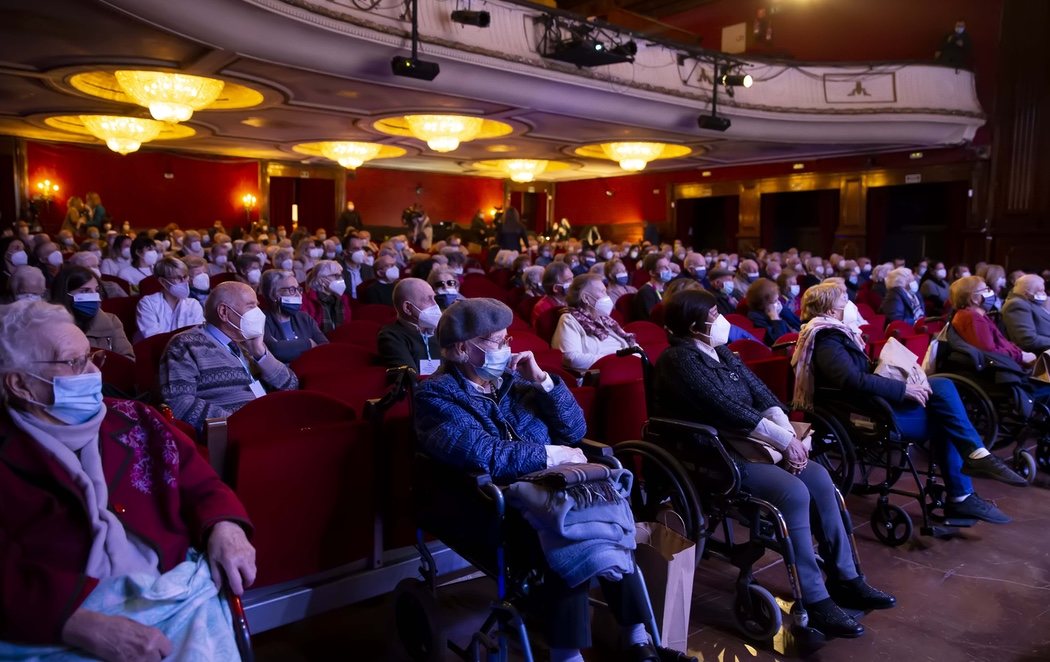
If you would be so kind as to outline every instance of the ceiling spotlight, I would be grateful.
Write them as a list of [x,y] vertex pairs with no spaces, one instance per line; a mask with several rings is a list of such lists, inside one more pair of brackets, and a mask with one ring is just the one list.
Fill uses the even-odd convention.
[[748,88],[752,87],[754,81],[751,75],[747,74],[724,74],[722,77],[722,84],[728,87],[743,87]]
[[701,115],[698,119],[698,126],[702,129],[724,132],[731,126],[731,121],[729,118],[712,115]]
[[394,75],[418,79],[422,80],[431,81],[440,73],[440,68],[437,63],[424,61],[414,58],[399,56],[395,56],[391,62],[392,71]]
[[484,28],[490,27],[490,13],[486,11],[456,10],[451,13],[451,20],[457,23]]

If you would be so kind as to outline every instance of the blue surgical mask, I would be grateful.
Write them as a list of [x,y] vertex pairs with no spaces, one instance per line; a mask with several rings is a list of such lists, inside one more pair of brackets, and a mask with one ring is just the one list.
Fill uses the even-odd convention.
[[616,282],[620,285],[625,285],[628,283],[629,277],[626,272],[622,272],[615,275]]
[[706,267],[697,267],[693,270],[697,278],[704,278],[707,272]]
[[439,293],[435,295],[435,299],[442,311],[460,298],[459,292],[450,292],[448,293]]
[[732,280],[728,280],[723,283],[722,288],[723,293],[727,295],[731,295],[735,288],[734,284]]
[[82,293],[78,294],[70,294],[73,300],[72,307],[74,312],[85,318],[94,318],[99,311],[101,299],[99,293]]
[[673,273],[670,269],[666,269],[659,272],[659,280],[664,283],[670,282],[673,277]]
[[478,376],[488,381],[494,381],[503,375],[510,361],[512,353],[510,347],[506,347],[494,350],[484,350],[476,345],[475,347],[484,352],[484,361],[482,366],[473,366]]
[[57,376],[52,381],[29,372],[32,376],[53,386],[54,401],[51,405],[30,401],[43,407],[47,413],[58,420],[70,425],[82,424],[98,414],[102,406],[102,376],[100,372],[92,372],[73,376]]
[[280,296],[280,307],[282,312],[287,315],[293,315],[300,310],[302,302],[302,296]]

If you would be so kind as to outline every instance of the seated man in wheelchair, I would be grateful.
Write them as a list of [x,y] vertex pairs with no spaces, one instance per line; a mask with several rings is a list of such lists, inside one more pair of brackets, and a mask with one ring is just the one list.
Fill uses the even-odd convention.
[[929,437],[933,452],[938,454],[949,498],[945,508],[945,517],[981,519],[992,523],[1006,523],[1011,520],[995,506],[977,496],[968,476],[986,476],[1011,485],[1026,486],[1026,481],[1010,469],[984,447],[980,436],[969,421],[955,385],[949,379],[934,377],[929,379],[929,386],[907,383],[874,374],[859,333],[841,320],[848,300],[845,289],[835,284],[822,284],[807,291],[803,300],[803,328],[792,360],[795,365],[796,379],[793,406],[806,410],[812,409],[815,390],[820,387],[838,388],[847,394],[878,396],[884,398],[893,409],[897,425],[906,440],[920,441]]
[[[749,437],[730,446],[737,458],[743,488],[752,495],[775,504],[785,518],[795,552],[804,605],[810,617],[810,626],[831,637],[857,637],[864,633],[863,626],[840,608],[881,609],[893,607],[896,598],[869,586],[857,570],[832,480],[823,465],[808,461],[808,450],[796,435],[782,406],[770,390],[726,346],[729,324],[718,311],[715,297],[704,291],[687,290],[675,294],[666,305],[665,322],[672,345],[660,356],[655,369],[656,400],[663,416],[703,423],[744,433]],[[813,550],[811,526],[819,541],[828,564],[829,580],[825,586]]]
[[[531,352],[511,353],[507,329],[514,319],[511,309],[496,299],[476,298],[458,301],[445,310],[436,329],[444,363],[437,373],[417,387],[415,398],[415,424],[421,448],[436,461],[465,472],[480,471],[490,474],[495,482],[507,485],[522,476],[557,465],[588,462],[582,451],[574,447],[587,433],[583,413],[563,380],[540,369]],[[583,662],[580,649],[590,646],[588,618],[588,581],[571,586],[554,572],[546,572],[538,590],[552,662]],[[644,628],[648,604],[643,580],[636,572],[625,572],[619,581],[600,579],[610,606],[621,625],[631,660],[646,661],[660,659]]]
[[[98,357],[66,309],[49,303],[24,301],[0,308],[0,394],[5,402],[0,417],[0,560],[4,600],[0,604],[0,659],[77,655],[106,660],[240,659],[229,615],[217,596],[223,572],[237,595],[255,579],[255,553],[245,534],[252,529],[243,506],[197,451],[194,445],[150,407],[130,400],[103,399]],[[207,558],[193,547],[207,550]]]
[[[1038,355],[1023,350],[1004,336],[987,314],[995,300],[995,294],[979,276],[970,276],[956,281],[951,284],[949,298],[956,312],[952,317],[950,324],[964,341],[981,352],[1006,356],[1029,373]],[[1050,405],[1050,383],[1029,380],[1027,388],[1035,401]]]

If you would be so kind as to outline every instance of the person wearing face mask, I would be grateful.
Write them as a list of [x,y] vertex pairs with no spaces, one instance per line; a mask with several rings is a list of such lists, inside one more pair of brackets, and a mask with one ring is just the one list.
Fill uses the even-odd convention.
[[279,248],[274,250],[270,262],[272,268],[284,271],[295,271],[295,263],[293,259],[293,250],[289,248]]
[[246,538],[253,528],[242,505],[183,434],[153,408],[132,400],[104,399],[100,367],[105,354],[92,348],[65,308],[40,302],[21,302],[0,310],[0,435],[4,440],[4,462],[0,463],[0,502],[20,505],[0,512],[5,600],[0,608],[0,638],[6,659],[51,659],[159,660],[173,654],[173,643],[191,639],[190,647],[214,659],[232,659],[238,656],[226,609],[217,593],[222,569],[233,591],[240,595],[255,577],[254,550]]
[[978,267],[976,275],[982,278],[984,281],[993,292],[992,306],[990,312],[996,312],[1001,311],[1007,291],[1006,286],[1006,274],[1005,270],[1001,265],[995,264],[985,264]]
[[182,248],[179,254],[183,257],[193,256],[203,258],[204,254],[204,248],[201,236],[199,232],[192,230],[186,231],[182,239]]
[[363,303],[374,304],[393,305],[393,290],[400,276],[400,270],[397,265],[395,256],[387,254],[382,254],[376,259],[374,267],[377,279],[361,294],[360,298]]
[[362,218],[360,212],[356,210],[355,202],[348,200],[345,208],[337,219],[336,228],[337,235],[340,239],[345,237],[348,233],[356,230],[362,226]]
[[72,266],[78,266],[90,270],[100,281],[100,292],[105,299],[127,297],[128,293],[118,284],[114,282],[101,280],[100,260],[98,254],[92,251],[86,251],[82,250],[72,255],[67,262],[67,267]]
[[550,264],[553,260],[555,250],[553,244],[547,243],[541,246],[538,254],[534,262],[536,265],[544,267]]
[[746,293],[753,283],[758,280],[760,276],[758,264],[755,260],[749,259],[745,259],[739,263],[739,267],[734,278],[734,293],[738,294],[738,298],[745,298]]
[[945,307],[949,297],[949,284],[947,271],[943,262],[935,262],[920,280],[920,294],[923,299],[926,312],[931,316],[939,316],[945,313]]
[[28,256],[24,242],[16,237],[2,237],[0,241],[0,254],[3,260],[0,266],[0,295],[6,296],[10,279],[17,267],[28,265]]
[[43,300],[46,296],[47,286],[45,276],[39,268],[31,266],[20,266],[15,268],[14,272],[8,282],[8,291],[3,293],[3,303],[9,303],[20,300]]
[[136,342],[153,336],[204,323],[204,312],[200,302],[190,296],[191,283],[186,265],[176,258],[166,257],[156,264],[154,272],[160,283],[161,291],[141,297],[137,306],[137,324],[138,330],[135,337]]
[[809,410],[813,409],[815,393],[821,388],[834,388],[856,397],[871,395],[882,397],[892,408],[895,421],[906,442],[928,441],[941,469],[948,498],[943,513],[948,518],[975,518],[994,523],[1006,523],[1011,520],[993,504],[982,499],[976,494],[969,476],[985,476],[1020,488],[1027,483],[986,449],[980,436],[970,422],[953,381],[942,377],[930,377],[927,384],[895,380],[875,374],[865,351],[865,343],[859,332],[842,322],[848,300],[841,285],[830,283],[811,288],[804,296],[803,308],[804,325],[792,359],[796,377],[793,404],[796,409]]
[[344,278],[349,296],[356,300],[358,296],[358,287],[364,282],[375,278],[375,273],[373,267],[374,258],[367,252],[367,240],[354,231],[344,239],[344,250],[339,260],[344,269]]
[[654,252],[646,256],[641,267],[643,271],[649,274],[650,280],[640,287],[632,302],[633,318],[637,320],[649,320],[652,309],[661,302],[665,287],[673,278],[673,273],[670,267],[670,262],[662,253]]
[[175,417],[187,423],[200,433],[207,418],[227,418],[247,403],[271,390],[293,390],[299,387],[294,373],[266,349],[264,338],[266,316],[259,307],[256,292],[245,284],[231,281],[219,284],[211,292],[204,307],[205,324],[173,335],[160,361],[159,380],[163,400],[169,404]]
[[908,267],[898,267],[889,272],[886,276],[885,280],[887,292],[879,312],[886,316],[887,323],[900,320],[912,325],[918,319],[925,316],[925,310],[922,300],[918,295],[919,287],[914,275]]
[[228,245],[222,242],[216,242],[209,248],[207,257],[208,261],[208,266],[207,268],[209,276],[215,276],[235,272],[234,264],[230,257],[230,249]]
[[825,276],[825,269],[822,258],[818,257],[807,257],[803,262],[805,269],[805,273],[800,279],[800,285],[803,292],[808,288],[813,286],[821,282]]
[[261,279],[263,262],[253,253],[243,253],[234,260],[234,267],[237,281],[249,285],[252,289],[257,290]]
[[1026,274],[1017,279],[1002,309],[1002,316],[1008,338],[1024,351],[1038,355],[1050,349],[1050,310],[1047,306],[1047,297],[1044,278],[1034,274]]
[[637,344],[634,335],[623,330],[617,322],[610,317],[614,306],[612,299],[608,295],[601,276],[596,274],[585,274],[574,278],[566,296],[568,312],[560,317],[551,342],[552,347],[561,351],[564,365],[570,370],[580,373],[590,368],[596,360]]
[[760,338],[766,345],[771,346],[782,336],[786,334],[799,331],[802,323],[789,309],[785,309],[779,298],[779,292],[776,284],[769,279],[761,278],[751,284],[746,295],[748,310],[747,316],[756,329],[765,332]]
[[530,323],[540,337],[548,341],[552,337],[559,318],[566,305],[566,296],[573,279],[571,271],[565,262],[556,261],[547,266],[544,271],[542,279],[542,285],[546,295],[535,303],[530,313]]
[[681,274],[677,278],[684,278],[692,280],[698,283],[707,290],[711,286],[707,279],[708,272],[707,261],[704,255],[699,253],[691,252],[686,255],[683,262]]
[[[299,243],[294,253],[294,258],[292,268],[297,279],[301,282],[305,281],[310,271],[323,256],[323,248],[321,244],[312,238],[303,238]],[[277,268],[285,269],[285,264],[277,264]]]
[[34,260],[31,262],[42,271],[48,284],[49,285],[64,263],[64,259],[60,249],[55,242],[45,241],[38,244],[34,250]]
[[133,347],[127,336],[121,320],[114,314],[101,310],[102,292],[100,278],[93,272],[80,266],[68,266],[62,269],[52,284],[50,291],[51,302],[62,306],[71,313],[75,324],[83,332],[92,348],[112,351],[134,360],[135,356]]
[[[462,297],[459,292],[459,282],[455,275],[446,265],[436,265],[428,275],[427,282],[435,294],[435,300],[442,312]],[[538,269],[542,274],[542,269],[537,267],[530,267],[530,269]]]
[[[655,390],[660,416],[712,425],[719,429],[743,433],[728,445],[739,467],[742,485],[748,493],[772,503],[781,511],[791,537],[804,605],[809,615],[809,625],[830,637],[858,637],[865,629],[843,609],[887,609],[895,606],[895,598],[868,585],[856,565],[831,478],[821,463],[809,461],[809,439],[799,439],[780,401],[726,345],[730,324],[718,311],[714,297],[709,292],[688,290],[677,293],[667,302],[665,320],[672,344],[660,357],[655,367]],[[813,536],[820,542],[828,579],[823,578],[814,553]]]
[[394,289],[393,300],[397,315],[396,321],[383,327],[378,336],[378,355],[381,364],[391,368],[406,366],[413,368],[421,376],[431,376],[440,366],[440,348],[435,333],[442,312],[435,299],[435,292],[427,282],[416,278],[407,278],[398,282]]
[[321,260],[309,274],[302,303],[302,310],[314,320],[323,333],[327,333],[333,329],[349,321],[351,317],[350,300],[346,293],[346,283],[340,266],[336,261]]
[[[512,483],[520,476],[557,465],[583,463],[588,460],[576,446],[587,430],[583,414],[564,381],[540,368],[531,352],[512,353],[507,329],[514,317],[509,307],[494,299],[479,298],[460,301],[443,313],[437,331],[443,362],[437,374],[418,385],[415,397],[415,424],[420,447],[437,462],[462,471],[486,471],[500,484]],[[545,574],[544,586],[536,592],[539,613],[561,615],[543,620],[552,660],[582,662],[579,650],[589,645],[587,594],[590,576],[568,582],[553,570]],[[627,570],[619,581],[599,580],[619,621],[627,652],[617,660],[659,660],[635,614],[645,591],[638,574]],[[587,558],[599,553],[606,559],[621,554],[615,544],[594,541]]]
[[264,310],[266,317],[264,333],[264,342],[268,350],[282,363],[290,364],[305,352],[318,345],[327,344],[328,341],[312,317],[301,311],[303,290],[290,270],[271,269],[264,273],[260,285],[260,299],[265,302]]
[[187,267],[190,287],[190,297],[196,300],[203,306],[210,291],[210,277],[207,271],[207,264],[203,258],[191,255],[181,258],[182,263]]
[[717,305],[719,312],[723,315],[736,313],[739,304],[739,300],[735,286],[735,282],[733,273],[727,270],[721,269],[715,269],[709,273],[710,290],[716,298]]
[[862,284],[858,291],[856,302],[866,304],[874,310],[879,310],[887,293],[887,288],[885,280],[886,276],[893,268],[891,264],[885,263],[874,266],[871,274],[871,278]]
[[118,276],[121,270],[131,266],[131,246],[133,242],[132,238],[128,236],[118,234],[111,237],[109,243],[109,247],[100,267],[103,275]]
[[618,258],[614,258],[605,262],[603,266],[605,276],[607,283],[607,293],[613,301],[614,304],[622,295],[636,293],[638,290],[629,284],[630,279],[630,275],[625,264]]
[[509,284],[512,288],[524,288],[523,271],[533,264],[529,255],[519,255],[514,261],[511,268],[512,273]]
[[134,293],[138,292],[138,284],[145,278],[153,274],[153,269],[159,260],[161,254],[157,251],[155,241],[143,235],[136,238],[130,246],[131,264],[122,268],[117,276],[129,283]]

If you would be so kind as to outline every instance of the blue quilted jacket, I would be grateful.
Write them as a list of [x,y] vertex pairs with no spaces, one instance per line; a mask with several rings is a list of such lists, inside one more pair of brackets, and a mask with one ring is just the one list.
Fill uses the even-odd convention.
[[499,391],[491,396],[477,393],[455,366],[449,366],[446,371],[420,383],[415,393],[415,425],[421,448],[434,459],[460,469],[487,472],[498,482],[505,483],[525,474],[546,468],[545,445],[574,445],[586,435],[586,424],[583,413],[569,389],[559,377],[551,375],[555,385],[550,393],[512,373],[505,373]]

